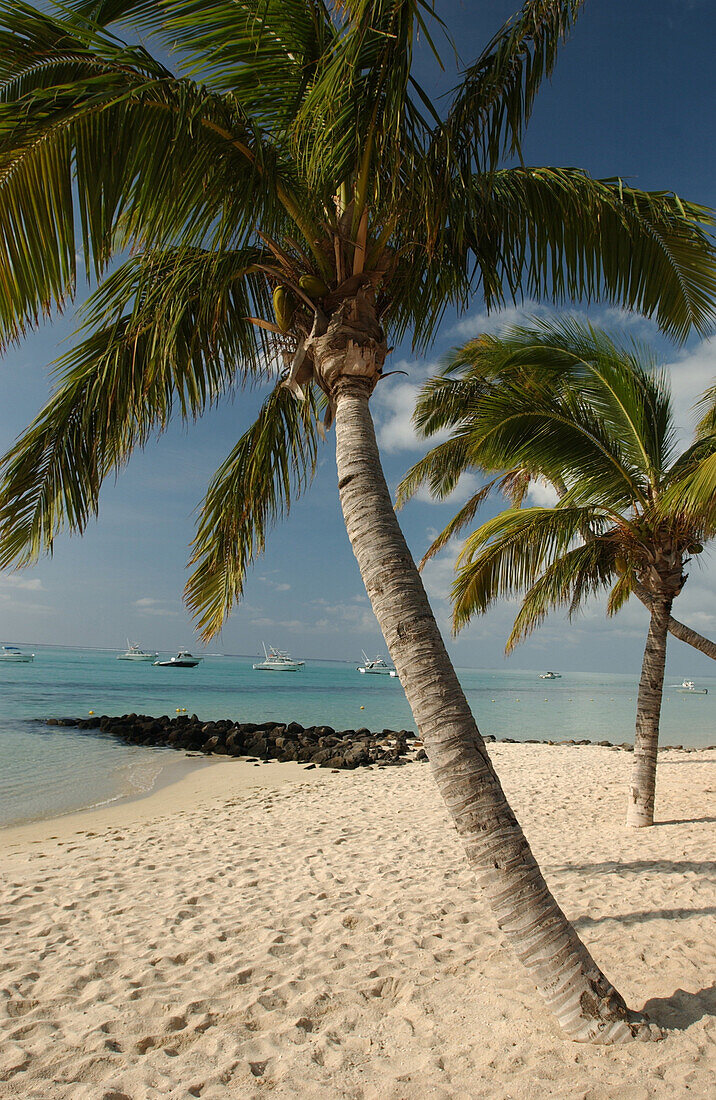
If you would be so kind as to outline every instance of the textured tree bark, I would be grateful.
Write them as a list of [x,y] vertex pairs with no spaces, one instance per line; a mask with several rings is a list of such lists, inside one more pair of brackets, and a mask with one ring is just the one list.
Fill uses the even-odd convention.
[[671,600],[652,597],[650,623],[644,655],[638,694],[634,750],[627,815],[627,824],[635,827],[651,826],[653,822],[659,728],[671,604]]
[[427,750],[434,776],[499,926],[564,1031],[573,1040],[609,1043],[659,1036],[658,1031],[626,1008],[624,1001],[596,965],[550,893],[520,827],[506,799],[442,641],[421,580],[399,526],[383,474],[369,407],[369,396],[375,380],[344,376],[335,384],[337,461],[340,498],[349,537],[371,602]]
[[[668,630],[673,636],[699,650],[712,659],[716,660],[716,643],[669,615]],[[634,593],[641,602],[651,611],[652,603],[652,598],[646,587],[637,582],[634,586]]]

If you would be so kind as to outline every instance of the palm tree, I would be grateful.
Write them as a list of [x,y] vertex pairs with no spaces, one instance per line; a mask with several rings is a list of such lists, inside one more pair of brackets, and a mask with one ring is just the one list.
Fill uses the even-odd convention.
[[[473,365],[467,387],[474,398],[479,373],[481,397],[463,406],[455,437],[431,454],[431,461],[405,479],[403,493],[413,491],[431,468],[435,487],[443,493],[469,461],[483,470],[502,471],[486,489],[495,484],[522,494],[525,477],[544,477],[561,488],[555,507],[510,507],[469,534],[458,559],[458,572],[453,591],[456,630],[502,597],[525,593],[506,647],[509,652],[556,607],[567,606],[572,615],[589,596],[608,590],[607,612],[614,615],[635,591],[645,591],[650,620],[638,694],[634,754],[626,823],[646,827],[653,822],[659,723],[671,606],[686,581],[685,567],[716,532],[715,507],[699,510],[685,505],[689,489],[701,481],[716,455],[716,434],[704,418],[698,439],[677,456],[668,384],[649,350],[635,342],[623,343],[575,320],[511,328],[499,337],[484,336],[469,349]],[[431,546],[433,552],[472,520],[477,508],[471,500]]]
[[[448,431],[449,437],[428,451],[405,475],[398,486],[396,503],[399,510],[426,484],[436,499],[443,500],[454,492],[463,474],[473,471],[491,475],[496,472],[482,465],[480,417],[481,401],[492,389],[500,386],[503,371],[513,371],[523,363],[513,333],[511,339],[497,339],[484,335],[470,340],[450,353],[440,374],[427,380],[417,400],[413,420],[418,431],[425,438]],[[431,544],[420,562],[420,569],[474,519],[482,505],[491,494],[502,493],[516,508],[524,504],[532,480],[546,477],[541,471],[518,467],[499,472],[474,493]],[[676,495],[692,494],[702,485],[694,506],[702,521],[706,510],[716,499],[716,463],[707,482],[707,464],[700,469],[699,481],[673,490]],[[716,661],[716,642],[669,615],[668,632]],[[716,387],[702,397],[704,413],[697,430],[697,437],[707,437],[714,433],[716,422]],[[632,594],[650,611],[652,602],[649,589],[633,577]],[[562,480],[555,476],[550,483],[559,499],[567,489]]]
[[[6,457],[0,497],[0,565],[23,565],[50,549],[61,528],[82,531],[97,510],[100,485],[175,414],[190,421],[228,390],[256,380],[272,383],[260,416],[230,453],[209,487],[198,527],[186,598],[207,638],[217,630],[242,591],[247,568],[264,546],[267,529],[311,481],[321,434],[319,416],[335,423],[340,505],[369,596],[430,756],[435,776],[500,926],[569,1036],[617,1042],[644,1030],[596,965],[555,903],[509,806],[449,660],[393,509],[380,463],[369,405],[392,341],[411,331],[417,349],[428,345],[447,306],[463,307],[477,290],[492,307],[519,291],[555,299],[600,295],[653,316],[676,337],[707,326],[716,291],[712,214],[669,193],[645,193],[571,168],[500,167],[504,156],[516,158],[537,91],[583,4],[530,0],[464,72],[441,113],[411,72],[416,34],[435,52],[444,27],[429,0],[69,0],[59,13],[42,14],[20,0],[0,2],[0,329],[11,340],[76,294],[78,252],[99,284],[84,310],[84,331],[60,364],[58,388],[49,403]],[[170,52],[178,71],[107,29],[117,19]]]

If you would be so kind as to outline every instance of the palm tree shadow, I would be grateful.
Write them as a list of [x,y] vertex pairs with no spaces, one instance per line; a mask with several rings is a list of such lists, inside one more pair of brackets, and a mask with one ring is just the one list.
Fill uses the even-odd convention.
[[697,817],[689,819],[683,819],[659,820],[654,822],[652,827],[702,823],[716,823],[716,816],[707,816],[703,817]]
[[716,916],[716,905],[699,908],[681,908],[635,911],[624,913],[607,914],[596,917],[585,915],[574,918],[571,922],[575,928],[580,929],[591,927],[612,921],[626,927],[636,924],[643,924],[655,920],[685,920],[692,917],[707,916]]
[[598,863],[584,864],[568,864],[549,868],[550,872],[556,874],[576,873],[580,875],[617,874],[635,874],[656,872],[671,874],[682,874],[696,871],[700,875],[716,874],[716,861],[708,860],[686,860],[646,859],[632,861],[610,860]]
[[668,997],[652,998],[645,1003],[643,1010],[652,1021],[665,1028],[683,1031],[706,1016],[716,1017],[716,983],[692,993],[678,988]]

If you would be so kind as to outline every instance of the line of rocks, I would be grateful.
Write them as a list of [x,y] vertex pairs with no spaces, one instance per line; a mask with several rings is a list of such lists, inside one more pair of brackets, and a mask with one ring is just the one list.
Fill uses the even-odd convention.
[[[237,723],[228,719],[203,723],[196,714],[158,717],[131,713],[115,717],[103,715],[84,718],[51,718],[44,721],[48,725],[101,731],[117,737],[129,744],[166,747],[190,752],[248,758],[254,761],[291,761],[338,770],[350,770],[360,767],[379,766],[399,766],[409,762],[427,760],[427,753],[413,731],[384,729],[380,732],[372,732],[366,728],[337,731],[327,725],[304,727],[296,722]],[[568,739],[560,741],[530,739],[523,741],[486,735],[484,741],[517,744],[544,744],[554,746],[574,746],[595,745],[633,753],[633,744],[627,742],[616,744],[606,740],[597,741]],[[660,750],[699,751],[695,748],[680,745],[663,745]]]
[[46,720],[48,725],[101,731],[117,737],[128,744],[166,747],[190,752],[246,758],[256,761],[293,761],[336,770],[347,770],[370,766],[399,766],[414,760],[428,760],[422,745],[413,731],[385,729],[378,733],[365,729],[337,731],[329,726],[304,727],[296,722],[237,723],[230,720],[203,722],[195,715],[174,717],[128,714],[117,717],[93,716],[85,719],[53,718]]

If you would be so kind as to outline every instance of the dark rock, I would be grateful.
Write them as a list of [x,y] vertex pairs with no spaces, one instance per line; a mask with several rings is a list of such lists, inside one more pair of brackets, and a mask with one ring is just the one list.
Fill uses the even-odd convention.
[[428,761],[428,756],[424,749],[422,748],[418,750],[415,756],[415,761]]

